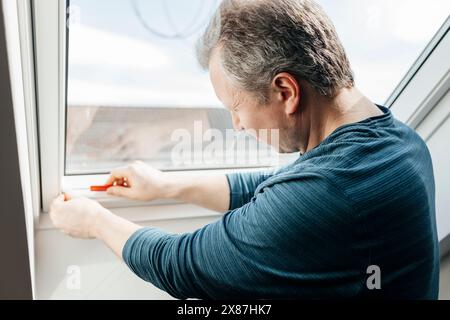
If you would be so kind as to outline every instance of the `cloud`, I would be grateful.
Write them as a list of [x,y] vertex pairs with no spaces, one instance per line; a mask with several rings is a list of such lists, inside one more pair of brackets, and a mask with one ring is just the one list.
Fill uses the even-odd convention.
[[198,90],[192,90],[188,86],[167,87],[148,87],[150,88],[122,85],[106,85],[99,83],[77,80],[72,80],[69,85],[68,98],[68,105],[90,106],[131,107],[175,107],[179,108],[188,107],[222,107],[211,89],[199,85]]
[[167,68],[171,63],[169,57],[162,51],[155,46],[148,42],[137,40],[124,36],[81,25],[75,25],[70,27],[69,38],[70,45],[69,50],[69,62],[72,68],[78,65],[85,66],[106,66],[111,68],[140,69],[153,70]]
[[166,106],[171,107],[212,107],[220,105],[206,75],[200,72],[196,74],[176,61],[171,61],[170,55],[151,43],[81,25],[74,25],[70,30],[68,101],[69,105],[133,106],[154,107]]

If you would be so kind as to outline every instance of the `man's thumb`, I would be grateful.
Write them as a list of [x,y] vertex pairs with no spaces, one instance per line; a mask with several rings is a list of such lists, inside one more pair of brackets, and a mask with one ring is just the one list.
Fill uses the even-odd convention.
[[60,196],[61,198],[64,202],[65,202],[69,201],[73,198],[69,195],[70,194],[64,193]]

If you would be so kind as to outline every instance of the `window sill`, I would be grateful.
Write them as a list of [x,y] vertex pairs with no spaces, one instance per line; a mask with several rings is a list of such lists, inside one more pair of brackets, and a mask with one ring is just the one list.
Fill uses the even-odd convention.
[[[141,224],[149,222],[177,220],[194,219],[203,219],[207,218],[212,219],[218,219],[224,215],[221,213],[198,207],[194,205],[177,203],[179,204],[163,205],[159,205],[154,202],[151,206],[141,205],[141,206],[123,208],[109,209],[116,215],[137,224]],[[37,226],[38,231],[52,230],[56,229],[53,225],[48,214],[41,214]]]

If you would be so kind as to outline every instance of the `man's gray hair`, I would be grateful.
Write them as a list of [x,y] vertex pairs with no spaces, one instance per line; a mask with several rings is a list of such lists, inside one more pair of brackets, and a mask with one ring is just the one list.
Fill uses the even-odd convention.
[[338,37],[335,27],[322,8],[312,0],[224,0],[221,4],[198,43],[197,48],[197,54],[199,62],[204,69],[208,69],[211,56],[214,49],[219,48],[222,65],[228,77],[240,88],[256,94],[263,102],[267,102],[269,87],[276,75],[283,72],[289,73],[298,80],[302,79],[306,81],[320,94],[331,98],[335,96],[340,89],[354,87],[354,76],[344,49]]

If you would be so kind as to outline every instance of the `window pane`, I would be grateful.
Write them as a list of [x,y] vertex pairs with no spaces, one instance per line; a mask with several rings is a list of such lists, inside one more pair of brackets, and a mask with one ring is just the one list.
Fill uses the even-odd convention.
[[[207,150],[213,140],[220,134],[224,139],[232,128],[231,116],[218,100],[210,83],[208,74],[199,67],[195,55],[195,44],[218,5],[218,1],[148,0],[72,0],[70,4],[71,20],[69,24],[66,171],[66,175],[102,173],[135,160],[142,160],[157,168],[166,170],[177,169],[252,167],[272,164],[274,154],[269,152],[269,148],[248,135],[238,134],[223,141],[223,152]],[[175,148],[183,139],[176,133],[182,130],[194,139],[212,130],[212,137],[203,141],[198,151],[192,142],[191,153],[174,154]],[[203,161],[198,159],[198,153],[202,153]]]
[[[273,155],[266,151],[269,149],[248,136],[238,135],[233,138],[234,144],[223,148],[225,154],[231,147],[237,156],[231,161],[218,152],[207,164],[194,161],[199,149],[193,148],[191,154],[174,157],[174,148],[179,142],[173,134],[183,128],[195,138],[196,133],[216,128],[224,137],[232,126],[230,115],[216,98],[207,73],[199,69],[195,56],[194,44],[218,5],[219,0],[70,0],[71,18],[68,49],[68,73],[66,174],[105,173],[116,167],[140,159],[160,169],[178,169],[240,167],[273,164]],[[356,75],[357,85],[375,102],[383,104],[448,15],[450,4],[449,0],[431,0],[425,3],[417,0],[319,0],[334,22],[346,49]],[[208,141],[202,141],[201,150],[209,147]]]

